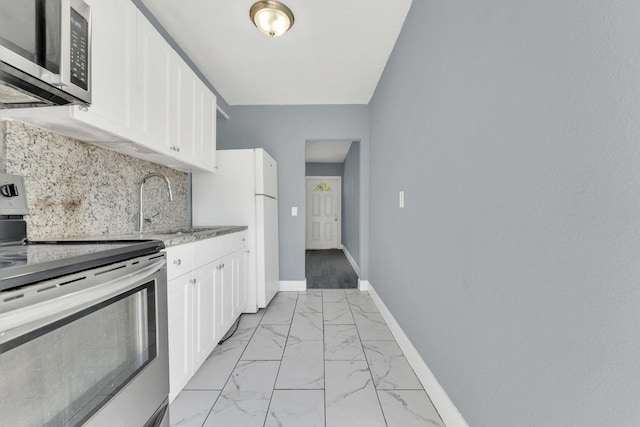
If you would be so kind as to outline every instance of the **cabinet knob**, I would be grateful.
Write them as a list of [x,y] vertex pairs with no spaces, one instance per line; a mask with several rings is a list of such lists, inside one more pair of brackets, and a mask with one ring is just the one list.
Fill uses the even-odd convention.
[[225,264],[221,264],[221,268],[222,270],[225,266]]
[[242,238],[241,241],[244,242],[247,240],[244,238]]
[[181,259],[177,259],[173,261],[174,265],[178,265],[177,266],[181,265]]
[[193,278],[189,280],[189,283],[192,284],[196,284],[197,280],[194,278]]

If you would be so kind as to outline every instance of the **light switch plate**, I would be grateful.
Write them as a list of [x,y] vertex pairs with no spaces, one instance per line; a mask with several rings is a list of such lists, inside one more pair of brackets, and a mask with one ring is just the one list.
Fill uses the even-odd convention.
[[297,207],[292,207],[291,210],[291,214],[294,218],[295,217],[299,214],[298,213]]
[[405,198],[404,191],[400,191],[399,194],[399,208],[404,208],[405,206]]

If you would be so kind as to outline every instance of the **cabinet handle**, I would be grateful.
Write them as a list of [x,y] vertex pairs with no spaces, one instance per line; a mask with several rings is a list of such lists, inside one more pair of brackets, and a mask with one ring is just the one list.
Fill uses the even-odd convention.
[[176,146],[171,146],[170,149],[171,151],[180,152],[180,148]]
[[178,266],[181,265],[181,259],[177,259],[173,261],[174,265]]
[[189,280],[189,283],[192,284],[196,284],[197,280],[194,278],[193,278]]
[[225,266],[225,264],[221,264],[221,268],[222,270]]

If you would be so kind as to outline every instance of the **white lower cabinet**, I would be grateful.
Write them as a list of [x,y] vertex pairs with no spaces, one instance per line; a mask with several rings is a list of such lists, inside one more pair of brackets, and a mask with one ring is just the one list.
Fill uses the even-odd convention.
[[218,272],[217,276],[219,285],[216,286],[216,310],[217,316],[216,321],[218,328],[217,333],[221,337],[229,330],[236,320],[245,309],[246,303],[247,286],[246,281],[246,249],[240,249],[222,258],[217,268]]
[[[240,232],[178,246],[167,248],[168,298],[170,389],[170,402],[176,397],[204,362],[220,340],[244,310],[246,302],[246,232]],[[185,265],[192,269],[186,273]]]
[[167,292],[168,294],[168,327],[170,371],[171,399],[176,397],[173,393],[174,388],[179,387],[181,390],[190,378],[193,365],[192,358],[192,337],[190,332],[192,327],[192,314],[191,310],[192,302],[192,298],[190,290],[190,275],[186,275],[172,280],[168,284]]
[[193,353],[194,366],[199,366],[204,362],[215,346],[219,337],[216,333],[215,316],[213,308],[215,305],[215,273],[214,263],[210,263],[194,271],[191,281],[193,294],[192,298],[193,302],[193,322],[192,326],[193,336]]

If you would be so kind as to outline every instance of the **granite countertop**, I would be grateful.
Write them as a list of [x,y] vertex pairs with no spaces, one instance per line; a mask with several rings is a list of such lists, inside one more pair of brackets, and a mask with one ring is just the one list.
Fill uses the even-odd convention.
[[93,238],[98,238],[108,240],[160,240],[168,247],[189,243],[200,240],[212,238],[227,234],[239,232],[249,228],[246,226],[214,226],[206,227],[187,227],[158,230],[152,230],[123,234],[111,235],[93,236]]
[[169,247],[189,243],[200,240],[212,238],[227,234],[239,232],[247,229],[247,226],[213,226],[211,227],[196,227],[165,230],[151,230],[140,233],[133,233],[125,236],[128,238],[135,239],[147,239],[160,240],[164,242],[165,247]]

